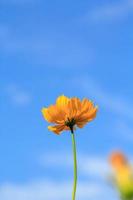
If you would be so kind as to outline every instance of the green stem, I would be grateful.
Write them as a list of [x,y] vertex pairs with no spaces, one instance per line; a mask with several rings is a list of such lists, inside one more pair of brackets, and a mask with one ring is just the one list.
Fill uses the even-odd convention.
[[72,200],[75,200],[76,194],[77,180],[77,165],[76,150],[76,146],[74,133],[75,132],[71,131],[72,132],[71,136],[72,134],[72,140],[73,152],[74,166],[74,176],[73,189],[72,196]]

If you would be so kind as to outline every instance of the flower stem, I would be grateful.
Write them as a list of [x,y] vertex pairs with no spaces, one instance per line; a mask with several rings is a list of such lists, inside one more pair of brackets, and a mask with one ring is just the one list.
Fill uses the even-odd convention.
[[76,194],[77,180],[77,165],[76,150],[76,146],[74,133],[75,132],[71,131],[72,132],[71,136],[72,134],[72,142],[73,152],[74,166],[74,176],[73,189],[72,196],[72,200],[75,200]]

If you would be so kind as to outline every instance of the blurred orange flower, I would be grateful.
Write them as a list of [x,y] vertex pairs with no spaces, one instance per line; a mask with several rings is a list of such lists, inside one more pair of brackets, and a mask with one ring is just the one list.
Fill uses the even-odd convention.
[[122,199],[129,200],[133,199],[133,169],[131,165],[129,163],[125,155],[121,152],[115,152],[111,154],[110,158],[110,162],[113,168],[115,173],[114,176],[115,184],[117,187],[119,192]]
[[73,98],[69,98],[63,95],[57,98],[56,103],[55,105],[52,105],[47,108],[43,108],[42,111],[42,113],[44,117],[48,122],[56,124],[53,126],[48,126],[48,128],[49,130],[55,132],[53,133],[60,134],[62,131],[67,130],[71,130],[72,133],[75,126],[81,128],[86,124],[91,121],[96,117],[97,109],[98,109],[90,100],[85,98],[81,101],[80,99],[75,97]]
[[123,153],[119,151],[115,151],[117,152],[113,152],[110,157],[109,159],[111,164],[113,167],[114,168],[119,170],[119,169],[125,165],[127,165],[128,162],[127,159]]

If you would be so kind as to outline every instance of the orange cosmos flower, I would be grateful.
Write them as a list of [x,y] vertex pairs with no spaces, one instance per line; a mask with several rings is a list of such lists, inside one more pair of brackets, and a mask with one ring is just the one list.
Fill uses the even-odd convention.
[[47,108],[44,108],[42,109],[42,113],[45,119],[49,122],[55,124],[54,126],[48,126],[48,128],[49,130],[55,132],[53,133],[60,134],[62,131],[67,130],[71,130],[72,133],[75,126],[81,128],[86,124],[91,121],[96,117],[97,109],[98,109],[96,105],[96,108],[93,103],[89,100],[85,98],[81,101],[80,99],[75,97],[73,98],[69,98],[63,95],[57,98],[56,103],[55,105],[52,105]]
[[132,167],[128,161],[125,155],[121,152],[113,152],[110,157],[110,161],[115,173],[114,172],[114,176],[115,186],[117,186],[117,188],[120,194],[121,198],[121,199],[128,200],[133,199],[133,171]]

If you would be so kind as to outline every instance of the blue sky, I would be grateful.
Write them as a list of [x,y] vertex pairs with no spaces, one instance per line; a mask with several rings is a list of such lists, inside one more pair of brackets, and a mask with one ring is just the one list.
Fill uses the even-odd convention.
[[[81,130],[76,130],[76,136],[79,165],[79,186],[77,199],[88,200],[108,199],[110,200],[117,198],[117,194],[111,190],[104,179],[109,172],[107,161],[108,155],[115,149],[119,149],[123,151],[132,159],[133,133],[133,127],[132,123],[133,117],[133,94],[132,83],[133,63],[132,59],[133,43],[132,25],[133,15],[133,0],[121,1],[97,0],[91,1],[69,0],[65,1],[59,0],[1,0],[0,5],[1,9],[0,30],[0,69],[1,79],[0,83],[1,97],[0,112],[1,110],[0,147],[0,154],[1,162],[0,169],[1,173],[0,178],[0,199],[3,200],[66,200],[70,199],[72,179],[71,135],[66,131],[60,136],[56,136],[47,130],[47,122],[44,121],[40,112],[42,107],[54,103],[56,98],[62,94],[70,96],[86,97],[92,99],[99,107],[99,111],[96,119]],[[110,199],[107,194],[110,193]]]

